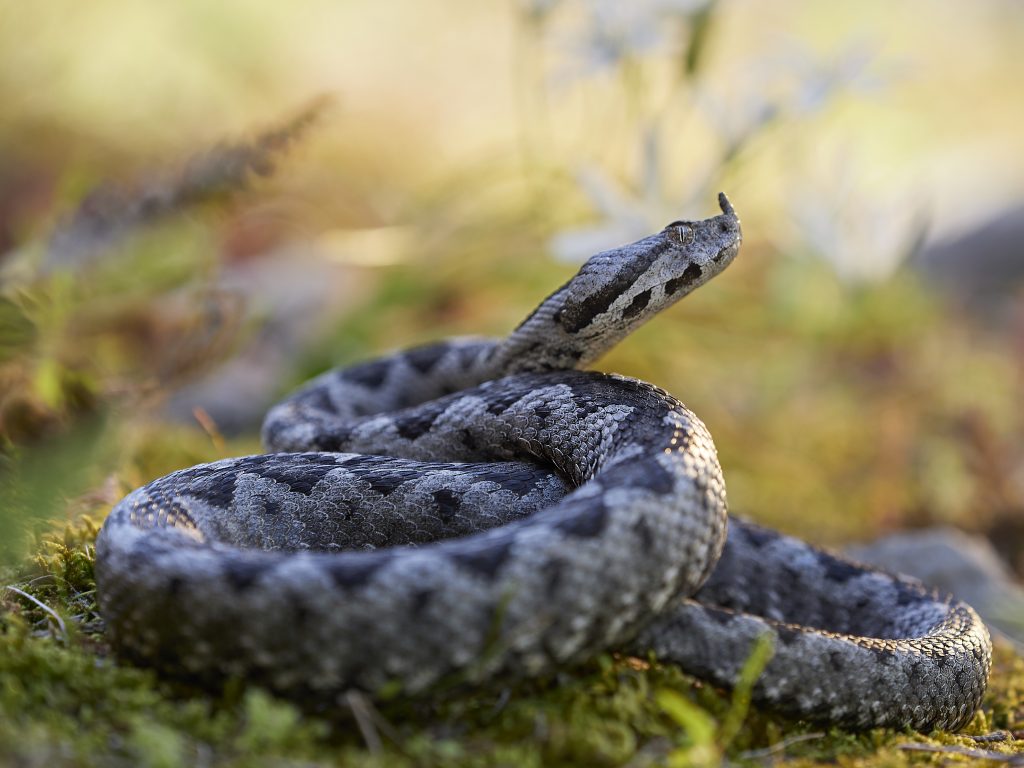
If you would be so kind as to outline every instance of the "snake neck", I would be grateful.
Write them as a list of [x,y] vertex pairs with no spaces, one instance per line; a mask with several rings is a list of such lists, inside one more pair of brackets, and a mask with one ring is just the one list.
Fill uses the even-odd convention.
[[738,253],[742,238],[740,221],[724,193],[718,197],[723,214],[702,221],[674,221],[661,232],[625,246],[602,252],[589,259],[575,276],[541,303],[510,335],[495,346],[487,365],[495,376],[528,371],[562,370],[586,367],[644,322],[723,271]]

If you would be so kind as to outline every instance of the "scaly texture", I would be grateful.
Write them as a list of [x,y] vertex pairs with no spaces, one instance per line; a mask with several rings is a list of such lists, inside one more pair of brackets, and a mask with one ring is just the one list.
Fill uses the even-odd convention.
[[131,493],[112,511],[96,543],[101,608],[114,643],[127,657],[200,680],[245,675],[286,694],[330,700],[348,688],[421,692],[446,681],[474,683],[501,675],[533,675],[553,670],[608,649],[657,654],[718,685],[731,686],[758,635],[771,634],[776,652],[753,692],[758,700],[795,716],[851,726],[961,727],[977,709],[987,681],[991,652],[989,635],[972,609],[905,579],[866,568],[727,515],[724,482],[710,435],[697,417],[664,391],[638,380],[574,370],[585,366],[641,323],[723,270],[739,252],[740,222],[723,194],[722,215],[698,222],[678,222],[639,242],[596,255],[504,340],[454,339],[325,374],[270,411],[263,440],[274,453],[221,461],[173,473]]

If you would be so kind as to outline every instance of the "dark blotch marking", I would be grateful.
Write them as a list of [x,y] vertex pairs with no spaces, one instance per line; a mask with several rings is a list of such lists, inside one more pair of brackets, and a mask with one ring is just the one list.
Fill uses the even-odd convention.
[[432,599],[433,590],[427,589],[421,589],[412,593],[410,610],[412,617],[421,617],[426,611]]
[[641,548],[644,553],[648,553],[653,548],[654,542],[654,534],[645,516],[640,516],[634,526],[634,529],[640,541]]
[[749,526],[744,528],[744,532],[751,547],[755,549],[760,549],[778,539],[779,535],[769,530],[756,526]]
[[292,402],[305,408],[332,413],[336,413],[336,410],[330,400],[328,391],[324,386],[315,386],[298,394],[292,401]]
[[919,591],[898,583],[897,588],[897,606],[902,607],[922,602],[928,598]]
[[644,489],[660,495],[665,495],[674,491],[674,477],[656,460],[652,458],[631,461],[612,468],[602,475],[602,483],[609,487],[623,487]]
[[444,344],[434,344],[415,348],[406,352],[404,356],[409,365],[422,374],[428,374],[442,357],[448,352],[448,345]]
[[717,624],[724,627],[729,626],[737,617],[735,613],[728,611],[705,606],[705,612],[708,618],[712,619]]
[[376,360],[353,366],[345,371],[343,375],[344,380],[351,381],[372,389],[378,388],[386,379],[391,363],[386,360]]
[[510,472],[504,469],[490,468],[485,464],[472,471],[473,482],[482,482],[487,481],[496,483],[502,488],[510,491],[519,496],[526,496],[536,488],[538,474],[528,470],[524,471]]
[[564,519],[554,524],[555,529],[567,535],[579,538],[593,538],[603,532],[607,521],[608,511],[603,502],[591,508],[572,512]]
[[[896,654],[894,650],[890,648],[869,647],[868,649],[880,662],[887,663],[896,658]],[[943,658],[941,655],[939,659]]]
[[840,583],[844,583],[853,578],[859,577],[864,574],[863,568],[841,560],[826,555],[819,558],[819,562],[824,568],[828,579]]
[[449,489],[441,489],[433,491],[432,495],[438,511],[439,516],[446,525],[450,523],[454,516],[457,515],[461,507],[461,501],[459,497]]
[[343,446],[349,444],[352,438],[353,427],[348,425],[330,425],[329,430],[318,436],[314,439],[316,449],[322,451],[337,451]]
[[702,272],[702,268],[695,263],[691,263],[679,277],[673,278],[666,282],[665,289],[667,295],[673,295],[685,288],[692,288],[695,283],[701,278]]
[[[204,472],[189,483],[188,489],[190,493],[200,497],[213,506],[221,508],[228,508],[233,500],[235,487],[241,468],[219,469],[208,474]],[[155,495],[157,489],[153,488],[150,492]]]
[[468,370],[475,364],[481,352],[481,348],[488,345],[484,343],[471,343],[469,344],[463,344],[456,347],[459,364],[463,370]]
[[343,588],[356,588],[365,585],[382,565],[382,561],[373,562],[359,561],[353,561],[349,559],[341,558],[327,564],[326,569],[336,586]]
[[263,575],[268,569],[268,565],[260,562],[252,562],[244,560],[234,559],[227,562],[224,568],[224,575],[233,589],[237,592],[245,591]]
[[428,408],[424,407],[412,414],[398,418],[395,423],[398,434],[403,438],[409,440],[415,440],[429,432],[433,424],[443,411],[443,407],[437,408]]
[[573,407],[580,411],[585,417],[589,417],[600,411],[605,404],[589,394],[585,393],[572,392],[570,395]]
[[348,459],[341,465],[352,472],[362,481],[367,483],[373,491],[383,496],[387,496],[406,483],[417,480],[421,477],[420,472],[410,469],[404,469],[387,458],[374,455],[360,455]]
[[[582,300],[574,300],[570,296],[563,307],[555,314],[554,318],[568,333],[576,333],[591,324],[596,317],[608,311],[613,302],[627,290],[643,274],[648,271],[653,263],[667,250],[674,245],[665,238],[656,236],[634,245],[640,251],[632,255],[610,281]],[[594,269],[605,269],[609,265],[606,259],[595,265]],[[584,275],[589,271],[585,264],[579,275]]]
[[542,402],[538,402],[538,403],[531,408],[531,414],[539,418],[542,423],[546,424],[550,419],[554,411],[550,402]]
[[523,398],[524,393],[520,390],[509,388],[503,392],[499,391],[488,394],[487,411],[492,414],[497,415],[502,413],[515,403]]
[[623,315],[629,319],[633,318],[640,314],[648,305],[651,299],[652,289],[646,289],[635,296],[628,306],[623,311]]
[[560,347],[552,351],[552,357],[558,360],[574,364],[580,360],[584,353],[583,348],[564,347]]
[[472,482],[494,482],[500,487],[520,497],[529,495],[537,486],[537,482],[544,470],[540,469],[533,471],[525,467],[521,470],[511,472],[493,468],[484,463],[476,467],[466,470],[466,475],[472,477]]
[[526,346],[522,348],[521,355],[525,357],[529,357],[544,346],[542,341],[537,340],[532,342]]
[[386,470],[379,472],[368,472],[360,478],[369,483],[371,490],[385,497],[409,482],[416,481],[421,477],[420,473],[413,471]]
[[795,642],[802,634],[799,630],[795,629],[790,626],[782,624],[777,624],[774,628],[779,639],[782,643],[787,645]]
[[461,567],[474,573],[492,580],[511,553],[511,542],[505,541],[499,541],[476,547],[470,551],[456,553],[452,555],[452,559]]
[[731,250],[730,248],[726,248],[720,250],[713,258],[714,262],[719,262],[723,260]]
[[374,493],[387,496],[393,493],[400,487],[408,482],[420,479],[421,475],[419,471],[408,469],[400,469],[392,465],[381,465],[381,456],[358,456],[344,463],[344,467],[354,472],[359,479],[369,484]]
[[557,594],[563,580],[565,564],[561,560],[553,559],[545,563],[542,567],[542,572],[545,586],[545,590],[544,594],[551,597]]
[[331,471],[337,468],[337,463],[323,464],[303,461],[300,457],[293,457],[291,461],[277,463],[254,469],[255,473],[262,477],[283,485],[287,487],[289,491],[307,496],[311,494],[315,486]]

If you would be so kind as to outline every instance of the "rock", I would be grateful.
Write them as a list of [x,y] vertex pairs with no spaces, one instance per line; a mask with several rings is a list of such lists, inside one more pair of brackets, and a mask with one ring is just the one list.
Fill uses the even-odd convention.
[[235,356],[227,360],[199,379],[174,392],[165,406],[165,414],[173,420],[195,424],[194,408],[203,408],[222,433],[229,435],[257,431],[268,408],[284,394],[283,382],[288,381],[298,360],[309,344],[348,311],[366,282],[350,266],[296,251],[287,251],[229,267],[220,281],[222,287],[246,299],[246,316],[242,322],[256,329]]
[[847,553],[856,560],[888,570],[907,574],[950,594],[974,607],[989,627],[1007,638],[1020,649],[1024,649],[1024,591],[988,541],[981,536],[973,536],[952,528],[942,527],[891,535],[868,545],[848,548]]
[[1013,304],[1024,284],[1024,260],[1020,244],[1024,239],[1024,203],[1018,203],[963,234],[928,244],[910,262],[928,279],[937,284],[962,301],[980,316],[999,321],[1007,304]]

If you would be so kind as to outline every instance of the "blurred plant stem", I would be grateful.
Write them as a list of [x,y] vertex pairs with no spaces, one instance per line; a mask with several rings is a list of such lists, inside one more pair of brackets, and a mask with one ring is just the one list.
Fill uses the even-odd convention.
[[302,137],[331,101],[322,96],[277,125],[246,141],[223,143],[193,157],[180,171],[170,174],[155,174],[133,187],[101,186],[88,194],[72,215],[59,224],[49,239],[42,267],[45,272],[61,266],[75,269],[106,252],[120,239],[139,229],[194,207],[223,199],[247,187],[254,176],[266,176],[273,172],[277,155]]
[[9,448],[7,455],[0,454],[0,528],[3,532],[0,542],[0,566],[21,561],[30,552],[30,547],[49,521],[59,517],[68,507],[69,500],[79,496],[96,483],[105,466],[109,469],[112,449],[109,415],[98,413],[88,418],[78,420],[67,431],[36,443],[29,447]]
[[549,140],[549,109],[547,92],[543,85],[543,79],[546,66],[543,39],[547,10],[537,4],[525,8],[517,16],[515,31],[514,81],[519,121],[519,143],[524,167],[529,178],[536,180],[541,164],[540,158]]
[[222,144],[197,156],[176,173],[155,173],[132,186],[103,185],[87,194],[72,214],[61,221],[43,247],[38,240],[22,248],[12,261],[21,263],[21,269],[7,269],[7,280],[0,288],[0,380],[8,384],[0,396],[0,446],[28,441],[70,419],[84,404],[119,393],[122,407],[150,389],[154,378],[165,388],[219,360],[239,331],[240,306],[214,288],[217,255],[204,222],[171,222],[175,216],[227,198],[250,184],[251,177],[270,174],[276,156],[300,137],[328,103],[321,98],[251,140]]

